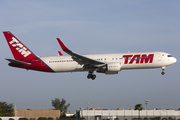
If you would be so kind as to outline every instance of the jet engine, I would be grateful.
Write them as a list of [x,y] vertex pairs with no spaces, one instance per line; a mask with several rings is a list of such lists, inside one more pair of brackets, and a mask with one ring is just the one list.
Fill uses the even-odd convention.
[[105,74],[118,74],[119,71],[121,71],[121,64],[119,63],[110,63],[106,65],[106,69]]
[[102,68],[96,71],[98,72],[108,74],[118,74],[119,71],[121,71],[121,63],[107,63],[109,64],[105,64],[107,65]]

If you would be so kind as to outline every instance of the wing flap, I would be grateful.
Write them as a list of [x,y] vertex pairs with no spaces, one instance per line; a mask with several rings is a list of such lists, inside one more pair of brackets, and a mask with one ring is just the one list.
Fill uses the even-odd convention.
[[9,59],[6,58],[6,60],[12,63],[19,65],[30,65],[32,63],[29,63],[17,60]]

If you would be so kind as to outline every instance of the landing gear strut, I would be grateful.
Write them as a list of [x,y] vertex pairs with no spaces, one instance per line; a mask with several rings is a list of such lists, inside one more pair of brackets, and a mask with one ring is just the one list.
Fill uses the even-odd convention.
[[162,67],[162,71],[161,74],[164,75],[166,73],[164,72],[166,67]]

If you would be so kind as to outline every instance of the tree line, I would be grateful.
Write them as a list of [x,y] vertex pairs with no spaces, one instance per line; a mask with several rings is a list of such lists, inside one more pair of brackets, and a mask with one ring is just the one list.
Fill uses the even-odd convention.
[[6,102],[1,102],[0,100],[0,116],[14,116],[14,105],[13,104],[9,104]]
[[[59,98],[55,98],[54,101],[52,98],[51,103],[53,108],[54,106],[54,110],[58,110],[60,111],[60,115],[59,118],[64,119],[66,119],[66,114],[69,106],[70,106],[69,102],[66,106],[66,101],[63,97],[61,100]],[[7,116],[9,117],[14,116],[14,107],[13,103],[9,104],[6,102],[1,102],[0,100],[0,115],[1,117],[5,117]],[[49,118],[41,117],[37,120],[50,120],[53,118]],[[76,119],[78,120],[78,118],[74,116],[73,116],[69,118]],[[18,120],[28,120],[27,118],[21,118]],[[33,119],[29,119],[32,120],[36,120],[32,118]],[[11,117],[10,119],[12,119]]]
[[[85,118],[79,118],[75,116],[76,115],[70,117],[66,117],[66,114],[69,106],[70,106],[69,102],[66,106],[66,101],[63,97],[61,100],[59,98],[55,98],[53,101],[51,98],[51,103],[54,108],[54,110],[60,110],[60,114],[59,119],[62,120],[82,120]],[[0,100],[0,116],[3,117],[7,117],[7,116],[9,117],[14,116],[14,107],[13,103],[9,104],[6,102],[1,102]],[[174,120],[176,119],[171,117],[165,118],[158,117],[150,118],[146,118],[148,117],[142,118],[140,116],[140,111],[144,109],[143,108],[142,104],[136,104],[134,110],[138,110],[139,112],[139,117],[137,118],[132,118],[132,120],[162,120],[160,119],[165,120]],[[50,118],[40,117],[39,116],[38,120],[53,120],[53,118],[49,117]],[[19,118],[19,120],[29,120],[26,118]],[[35,120],[35,118],[30,118],[30,120]],[[8,119],[11,120],[15,120],[12,118]],[[115,120],[117,120],[120,118],[115,118]],[[2,120],[1,117],[0,120]],[[107,118],[106,120],[108,120]]]

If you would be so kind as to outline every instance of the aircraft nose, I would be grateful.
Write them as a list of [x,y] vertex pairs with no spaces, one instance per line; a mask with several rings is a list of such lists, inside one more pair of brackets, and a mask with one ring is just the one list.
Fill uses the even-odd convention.
[[177,61],[177,60],[174,56],[173,58],[173,63],[176,63]]

